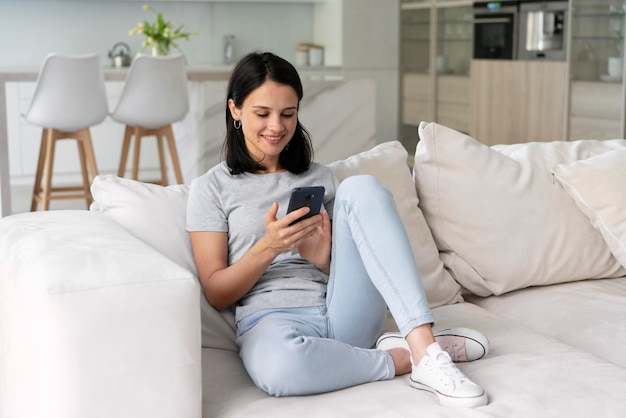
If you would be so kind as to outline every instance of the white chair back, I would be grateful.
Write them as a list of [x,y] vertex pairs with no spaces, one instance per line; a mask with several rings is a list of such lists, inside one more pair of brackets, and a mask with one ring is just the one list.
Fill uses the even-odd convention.
[[33,98],[29,108],[24,115],[25,119],[31,124],[45,128],[50,128],[65,132],[72,132],[101,123],[107,115],[108,107],[103,74],[98,55],[94,54],[76,56],[53,54],[49,54],[44,61],[42,68],[39,74]]
[[185,117],[189,109],[189,103],[186,71],[183,55],[162,57],[139,56],[134,59],[129,70],[125,84],[115,111],[111,115],[112,119],[130,126],[139,126],[149,129],[157,129],[181,120]]

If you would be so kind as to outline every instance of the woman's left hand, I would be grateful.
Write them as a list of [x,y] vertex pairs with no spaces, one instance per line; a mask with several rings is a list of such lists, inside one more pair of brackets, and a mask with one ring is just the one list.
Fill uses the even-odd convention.
[[315,229],[314,233],[303,240],[298,247],[298,251],[302,257],[318,267],[321,270],[327,274],[330,273],[331,236],[331,222],[327,211],[323,209],[320,213],[322,220],[321,224]]

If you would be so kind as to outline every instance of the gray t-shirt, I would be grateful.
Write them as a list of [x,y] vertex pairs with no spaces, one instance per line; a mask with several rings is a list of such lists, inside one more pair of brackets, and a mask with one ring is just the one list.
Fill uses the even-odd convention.
[[[338,181],[331,169],[325,165],[313,163],[307,172],[297,175],[287,172],[264,174],[244,173],[232,176],[226,163],[222,162],[192,181],[188,201],[186,231],[211,231],[228,233],[228,260],[229,266],[239,260],[265,233],[265,219],[268,211],[274,201],[279,203],[278,220],[285,215],[291,191],[296,187],[317,186],[325,186],[324,207],[332,218],[335,193]],[[236,312],[237,321],[261,309],[314,306],[325,304],[326,287],[328,276],[313,265],[300,257],[297,250],[278,255],[250,291],[239,301]]]

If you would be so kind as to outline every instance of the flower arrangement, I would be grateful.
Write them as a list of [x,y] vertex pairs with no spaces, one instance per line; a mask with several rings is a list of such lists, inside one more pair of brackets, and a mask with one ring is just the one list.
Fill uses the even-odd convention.
[[175,29],[171,21],[166,21],[163,16],[163,12],[157,12],[148,5],[144,5],[142,10],[151,11],[156,14],[156,22],[151,24],[147,21],[140,22],[137,26],[130,30],[129,35],[144,34],[146,37],[142,44],[142,48],[151,47],[153,55],[168,55],[171,47],[181,50],[176,42],[177,39],[182,39],[189,40],[190,35],[196,35],[196,32],[186,32],[182,30],[183,24]]

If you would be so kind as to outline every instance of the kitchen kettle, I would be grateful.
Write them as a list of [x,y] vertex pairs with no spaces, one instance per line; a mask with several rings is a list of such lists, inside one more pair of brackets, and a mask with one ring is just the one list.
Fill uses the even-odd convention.
[[113,67],[117,68],[126,67],[130,66],[131,61],[131,57],[130,55],[131,51],[129,45],[123,42],[117,42],[109,52],[108,56],[111,60]]

